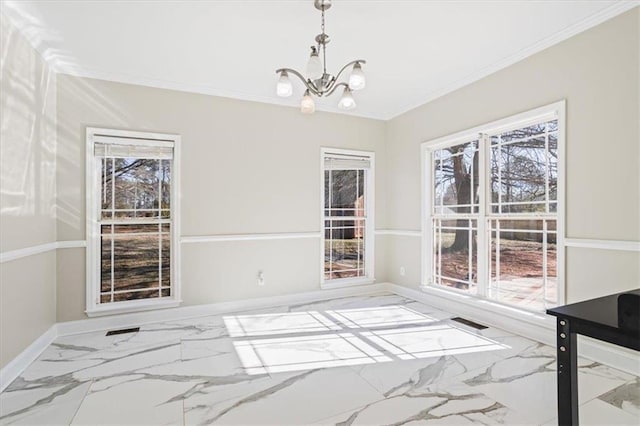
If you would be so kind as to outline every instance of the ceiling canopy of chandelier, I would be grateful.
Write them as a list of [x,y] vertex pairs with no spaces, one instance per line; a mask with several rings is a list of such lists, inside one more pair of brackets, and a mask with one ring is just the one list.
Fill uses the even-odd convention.
[[[352,61],[343,66],[335,76],[327,73],[326,68],[326,45],[330,42],[329,37],[325,32],[325,11],[331,7],[331,0],[314,0],[314,7],[321,11],[322,16],[321,33],[315,37],[316,45],[311,46],[311,51],[306,72],[306,78],[300,72],[289,68],[281,68],[275,71],[280,75],[277,84],[277,95],[281,97],[290,97],[293,92],[293,85],[288,75],[294,75],[302,81],[306,88],[301,103],[301,113],[310,114],[315,111],[315,105],[312,95],[320,97],[332,95],[337,89],[344,87],[342,95],[338,103],[339,109],[350,110],[356,108],[356,102],[351,92],[365,88],[365,77],[361,66],[367,62],[361,59]],[[352,66],[348,81],[339,82],[341,74]],[[322,61],[319,57],[322,52]]]

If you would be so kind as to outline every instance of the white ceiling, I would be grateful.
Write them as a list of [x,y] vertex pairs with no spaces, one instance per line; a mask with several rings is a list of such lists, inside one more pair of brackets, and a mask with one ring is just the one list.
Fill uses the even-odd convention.
[[[315,35],[320,32],[320,14],[313,6],[313,0],[265,1],[47,1],[8,1],[2,3],[2,10],[25,32],[32,43],[59,71],[85,76],[285,105],[298,105],[303,92],[301,82],[294,82],[294,96],[284,100],[275,96],[276,68],[291,67],[304,71],[309,49]],[[354,59],[366,59],[367,88],[355,94],[358,106],[352,114],[375,118],[388,119],[512,63],[626,10],[638,3],[625,1],[361,1],[335,0],[326,17],[326,31],[333,38],[327,49],[329,72],[335,74],[344,63]],[[335,111],[339,94],[317,103],[318,110]]]

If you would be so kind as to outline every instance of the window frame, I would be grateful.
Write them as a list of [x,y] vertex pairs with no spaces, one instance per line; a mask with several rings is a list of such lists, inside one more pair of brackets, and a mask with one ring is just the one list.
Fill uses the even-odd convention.
[[[354,150],[325,147],[321,147],[320,154],[320,206],[319,210],[320,214],[320,285],[321,289],[331,289],[362,285],[374,284],[375,280],[375,223],[374,219],[375,207],[375,153],[371,151]],[[325,158],[327,155],[348,156],[355,156],[368,158],[370,166],[366,173],[365,186],[365,243],[364,247],[365,253],[365,275],[362,277],[356,277],[342,278],[330,280],[325,279],[325,273],[324,269],[325,261],[325,216],[324,212],[325,200],[324,173],[325,175]]]
[[[100,128],[86,127],[85,160],[86,171],[85,175],[86,217],[86,308],[85,312],[89,317],[173,307],[181,305],[180,240],[180,135]],[[99,196],[101,189],[99,171],[99,164],[94,153],[95,143],[105,137],[130,139],[133,145],[160,145],[169,142],[173,144],[173,160],[171,175],[171,203],[170,207],[171,215],[171,296],[160,299],[144,299],[104,303],[100,303],[100,269],[99,265],[100,257],[100,213]]]
[[[422,239],[421,262],[421,288],[426,291],[435,289],[454,298],[474,299],[504,306],[509,309],[526,313],[541,313],[536,310],[531,310],[488,298],[488,290],[490,283],[488,260],[491,239],[487,225],[490,220],[496,219],[498,215],[492,213],[490,200],[491,182],[490,164],[491,136],[500,133],[516,129],[547,119],[558,119],[557,149],[559,159],[557,163],[557,206],[556,219],[557,306],[564,304],[566,295],[565,282],[565,171],[566,157],[565,152],[566,122],[565,118],[566,101],[562,100],[557,102],[462,131],[421,143],[422,193],[421,214]],[[477,214],[468,214],[477,216],[478,251],[477,256],[477,294],[439,285],[432,281],[434,264],[433,230],[431,224],[434,214],[433,195],[433,170],[431,164],[432,152],[451,146],[469,142],[474,140],[479,140],[479,184],[478,188],[479,198],[479,210]],[[549,219],[549,213],[529,213],[521,217],[536,217],[536,219]]]

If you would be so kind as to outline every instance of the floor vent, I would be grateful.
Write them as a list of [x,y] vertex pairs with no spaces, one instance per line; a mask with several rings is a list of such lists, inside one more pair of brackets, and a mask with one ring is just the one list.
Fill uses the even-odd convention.
[[140,329],[140,327],[134,327],[136,328],[131,328],[116,330],[111,330],[106,333],[106,336],[116,335],[130,333],[134,333],[139,331]]
[[452,320],[463,324],[476,329],[480,330],[488,328],[489,327],[474,322],[460,317],[453,317]]

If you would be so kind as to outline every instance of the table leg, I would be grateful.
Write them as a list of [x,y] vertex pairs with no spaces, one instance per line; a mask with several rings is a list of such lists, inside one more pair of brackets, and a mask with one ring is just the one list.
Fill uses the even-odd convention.
[[574,426],[578,425],[578,392],[577,369],[577,341],[576,334],[571,331],[569,320],[558,316],[557,321],[557,360],[558,366],[557,370],[558,378],[557,396],[558,406],[558,424],[562,426]]

